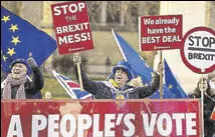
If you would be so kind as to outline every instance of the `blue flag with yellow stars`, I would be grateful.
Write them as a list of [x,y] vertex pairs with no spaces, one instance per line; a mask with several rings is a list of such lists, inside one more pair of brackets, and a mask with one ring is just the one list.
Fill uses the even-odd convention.
[[188,98],[188,96],[184,91],[180,85],[178,81],[174,75],[166,61],[165,59],[164,61],[165,79],[166,84],[170,90],[170,91],[176,95],[176,98]]
[[[18,58],[21,58],[26,59],[29,57],[29,53],[32,53],[32,55],[36,61],[39,66],[54,52],[57,47],[56,42],[54,39],[44,32],[40,30],[31,24],[27,21],[9,11],[3,7],[1,5],[1,67],[4,73],[9,73],[10,71],[10,63],[14,60]],[[29,69],[28,74],[29,74],[33,73]]]

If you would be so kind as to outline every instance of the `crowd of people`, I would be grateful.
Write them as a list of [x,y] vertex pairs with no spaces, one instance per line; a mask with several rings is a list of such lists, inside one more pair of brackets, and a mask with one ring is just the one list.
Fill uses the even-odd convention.
[[[139,78],[135,78],[130,65],[128,61],[120,61],[116,66],[112,68],[112,72],[106,80],[97,82],[90,80],[82,67],[81,68],[81,76],[83,80],[83,85],[84,89],[94,95],[94,99],[135,99],[146,98],[148,97],[157,91],[160,85],[160,72],[163,71],[163,67],[162,63],[159,64],[157,72],[154,72],[152,82],[148,85],[143,86],[142,82]],[[42,99],[41,89],[43,88],[44,84],[44,79],[43,74],[33,57],[30,57],[26,60],[22,59],[18,59],[14,60],[11,64],[11,72],[7,76],[3,83],[2,88],[2,92],[1,99]],[[205,137],[212,137],[215,133],[215,122],[210,117],[215,106],[215,72],[208,74],[208,77],[203,77],[199,80],[195,89],[188,94],[190,98],[202,98],[201,95],[203,95],[204,105],[204,121]],[[79,54],[74,54],[73,58],[74,64],[81,64],[81,58]],[[32,78],[28,77],[27,73],[31,68],[32,72]],[[51,92],[47,92],[45,98],[50,99],[51,97]],[[78,73],[76,68],[76,72],[78,79],[79,77]]]

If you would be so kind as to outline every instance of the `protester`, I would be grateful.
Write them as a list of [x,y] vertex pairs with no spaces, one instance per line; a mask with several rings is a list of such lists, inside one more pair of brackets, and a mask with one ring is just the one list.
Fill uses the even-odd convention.
[[[160,78],[159,74],[155,72],[151,84],[147,86],[138,87],[132,86],[129,82],[129,81],[133,81],[132,83],[137,83],[133,80],[135,79],[131,67],[129,63],[125,61],[121,61],[112,69],[112,73],[114,77],[114,79],[110,79],[109,81],[105,81],[95,82],[89,79],[85,73],[82,67],[81,68],[81,73],[83,81],[83,85],[84,89],[94,95],[96,99],[135,99],[144,98],[149,96],[153,94],[159,88],[159,84]],[[79,54],[74,54],[73,59],[73,60],[75,64],[81,63],[81,58]],[[163,65],[159,65],[159,73],[163,67],[161,66]],[[139,80],[139,78],[136,79]]]
[[[29,99],[36,98],[33,96],[42,97],[41,94],[40,90],[43,88],[44,84],[44,80],[43,75],[34,58],[33,57],[29,57],[27,60],[27,61],[23,59],[17,59],[12,62],[10,66],[11,67],[11,71],[6,78],[4,86],[2,95],[2,99]],[[27,73],[29,69],[32,69],[33,74],[32,80],[28,77]]]
[[214,88],[215,82],[214,84],[215,74],[210,74],[209,73],[208,78],[202,78],[198,81],[197,86],[194,90],[194,91],[189,94],[189,97],[192,98],[201,98],[201,92],[203,92],[204,96],[204,131],[205,137],[212,137],[215,132],[215,127],[214,129],[215,121],[214,121],[211,119],[210,118],[213,110],[215,106],[215,92]]

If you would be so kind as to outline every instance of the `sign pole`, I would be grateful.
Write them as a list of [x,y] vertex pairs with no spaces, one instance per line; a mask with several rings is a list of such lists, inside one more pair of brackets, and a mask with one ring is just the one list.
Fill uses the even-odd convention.
[[[204,137],[204,92],[201,90],[200,89],[201,93],[201,104],[202,110],[201,108],[202,112],[202,137]],[[203,75],[201,75],[202,83],[203,81]]]
[[[82,63],[77,63],[78,77],[79,78],[80,90],[83,91],[83,83],[82,78],[80,64]],[[79,53],[75,53],[78,54],[79,57],[81,58],[81,57]]]
[[[160,73],[160,88],[159,86],[160,94],[160,99],[164,98],[163,97],[163,87],[162,89],[163,81],[163,69]],[[160,52],[160,63],[163,63],[162,59],[163,57],[162,58],[163,54],[162,56],[162,49]]]

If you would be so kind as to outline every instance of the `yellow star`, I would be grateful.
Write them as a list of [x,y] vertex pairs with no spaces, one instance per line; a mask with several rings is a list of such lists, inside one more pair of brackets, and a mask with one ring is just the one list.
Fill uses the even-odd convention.
[[170,89],[174,88],[173,87],[173,85],[171,84],[167,87]]
[[3,59],[5,63],[6,61],[8,57],[7,57],[4,55],[3,54]]
[[16,26],[18,25],[15,25],[11,24],[11,27],[8,29],[13,31],[11,32],[16,32],[14,31],[18,30],[20,29]]
[[15,44],[13,45],[18,45],[16,44],[22,42],[20,41],[18,36],[16,37],[12,36],[12,41],[11,42]]
[[9,16],[3,16],[3,18],[1,20],[5,22],[5,23],[10,20]]
[[9,47],[8,50],[7,54],[10,54],[8,55],[13,56],[13,54],[17,54],[16,53],[14,50],[14,48],[10,49]]

